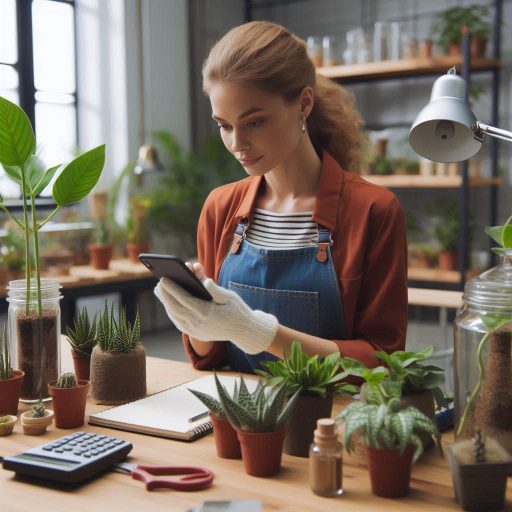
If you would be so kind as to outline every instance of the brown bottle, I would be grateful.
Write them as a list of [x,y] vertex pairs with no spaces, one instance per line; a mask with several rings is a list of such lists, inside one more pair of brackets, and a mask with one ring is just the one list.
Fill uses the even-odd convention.
[[310,447],[309,456],[310,487],[315,494],[326,497],[339,496],[343,494],[342,483],[342,444],[338,442],[337,433],[337,427],[334,419],[324,418],[317,421],[317,428],[314,432],[314,440]]

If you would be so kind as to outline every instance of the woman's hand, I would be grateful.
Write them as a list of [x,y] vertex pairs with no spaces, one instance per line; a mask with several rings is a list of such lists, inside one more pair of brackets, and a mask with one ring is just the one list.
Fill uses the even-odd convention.
[[193,263],[189,262],[186,262],[187,267],[192,271],[201,282],[204,282],[207,278],[206,273],[205,275],[204,267],[198,262]]
[[[155,294],[164,305],[168,315],[178,329],[197,340],[231,341],[247,353],[254,354],[264,351],[273,341],[276,335],[278,327],[278,322],[276,317],[258,310],[252,310],[236,293],[218,286],[209,278],[204,279],[203,284],[215,300],[208,301],[194,297],[179,285],[167,278],[162,278],[155,289]],[[193,272],[204,278],[204,271],[201,264],[193,265]]]

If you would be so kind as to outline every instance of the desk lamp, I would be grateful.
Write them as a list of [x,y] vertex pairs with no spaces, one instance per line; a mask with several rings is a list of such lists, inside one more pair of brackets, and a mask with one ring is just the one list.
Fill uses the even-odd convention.
[[421,110],[413,124],[409,133],[409,142],[416,153],[430,160],[438,162],[456,162],[466,160],[478,153],[487,134],[491,136],[512,142],[512,132],[493,127],[478,121],[465,100],[466,81],[456,74],[454,66],[444,75],[436,80],[433,86],[430,102]]

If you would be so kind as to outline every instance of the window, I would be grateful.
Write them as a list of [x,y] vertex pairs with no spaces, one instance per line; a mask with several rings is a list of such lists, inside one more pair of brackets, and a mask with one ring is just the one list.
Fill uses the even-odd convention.
[[[0,0],[0,95],[20,105],[28,115],[35,129],[38,155],[50,166],[69,160],[74,154],[77,143],[75,40],[74,0]],[[0,171],[0,189],[4,197],[19,197],[21,191]],[[50,186],[41,195],[50,195]]]

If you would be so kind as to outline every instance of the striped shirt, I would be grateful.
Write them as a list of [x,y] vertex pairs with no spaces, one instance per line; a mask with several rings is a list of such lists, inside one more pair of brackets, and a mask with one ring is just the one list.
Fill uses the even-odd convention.
[[276,249],[287,249],[314,246],[318,243],[318,228],[316,223],[311,220],[312,212],[282,213],[270,212],[256,207],[253,212],[252,221],[246,232],[246,239],[251,243],[259,246]]

